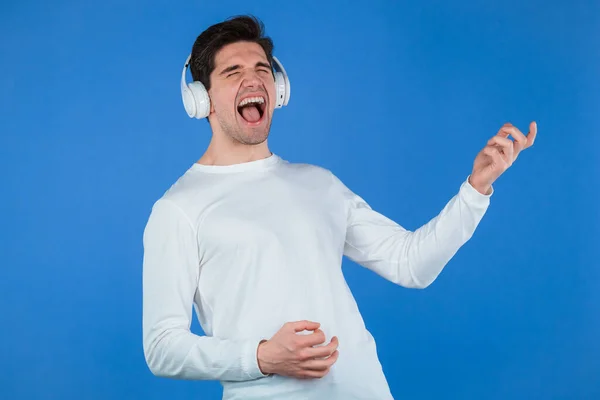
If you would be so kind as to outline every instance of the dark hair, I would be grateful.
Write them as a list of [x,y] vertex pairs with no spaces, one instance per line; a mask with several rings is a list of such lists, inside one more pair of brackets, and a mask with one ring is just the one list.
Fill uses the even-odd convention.
[[194,81],[201,81],[208,91],[210,88],[210,75],[213,71],[215,67],[215,55],[221,48],[229,44],[241,41],[253,42],[259,44],[263,49],[270,65],[273,65],[272,55],[274,46],[272,40],[264,34],[264,24],[256,17],[249,15],[242,15],[233,17],[209,27],[198,36],[193,46],[190,63],[190,70]]

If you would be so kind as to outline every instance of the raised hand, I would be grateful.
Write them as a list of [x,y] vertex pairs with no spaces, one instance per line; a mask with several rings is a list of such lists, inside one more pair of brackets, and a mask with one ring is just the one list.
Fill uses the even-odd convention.
[[[489,194],[491,191],[491,187],[495,180],[509,168],[510,168],[519,155],[521,151],[532,146],[535,140],[537,133],[537,126],[535,122],[531,122],[529,134],[526,136],[510,123],[505,124],[494,137],[489,140],[487,144],[478,154],[474,162],[473,169],[469,181],[472,186],[482,194]],[[513,141],[508,138],[510,136],[515,140]]]
[[[321,378],[325,376],[338,358],[338,339],[334,336],[328,345],[320,346],[326,340],[324,332],[319,329],[320,323],[308,321],[287,322],[271,339],[260,344],[257,353],[259,367],[264,374],[275,374],[302,379]],[[314,333],[303,335],[297,333],[307,330]]]

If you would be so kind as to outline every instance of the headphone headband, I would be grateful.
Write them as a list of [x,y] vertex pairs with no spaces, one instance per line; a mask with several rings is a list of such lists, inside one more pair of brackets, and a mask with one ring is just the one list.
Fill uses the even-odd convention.
[[186,72],[191,60],[191,53],[187,58],[185,64],[183,68],[181,79],[181,90],[183,91],[186,87],[187,86],[186,81]]
[[[189,54],[183,67],[180,86],[184,107],[189,117],[200,119],[208,117],[210,109],[210,99],[204,85],[198,81],[193,81],[188,85],[186,82],[186,72],[190,64],[192,55]],[[272,67],[275,71],[274,75],[275,81],[276,96],[275,101],[275,108],[280,108],[288,104],[290,97],[290,82],[287,74],[281,62],[273,55],[273,63]]]

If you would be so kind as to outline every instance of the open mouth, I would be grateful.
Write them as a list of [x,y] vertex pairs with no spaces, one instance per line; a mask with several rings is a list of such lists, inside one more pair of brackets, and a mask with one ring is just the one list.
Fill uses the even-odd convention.
[[238,112],[245,121],[250,124],[257,124],[261,122],[265,112],[266,105],[266,101],[265,97],[259,95],[245,98],[238,104],[237,109]]

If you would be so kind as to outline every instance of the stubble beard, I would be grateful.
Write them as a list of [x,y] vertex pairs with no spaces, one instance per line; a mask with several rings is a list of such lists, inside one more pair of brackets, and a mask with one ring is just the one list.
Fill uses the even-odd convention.
[[[266,125],[258,127],[244,127],[237,125],[234,121],[233,123],[218,116],[217,118],[224,134],[233,141],[245,145],[257,145],[263,143],[268,138],[271,125],[271,119],[269,118]],[[235,115],[233,119],[235,122]]]

